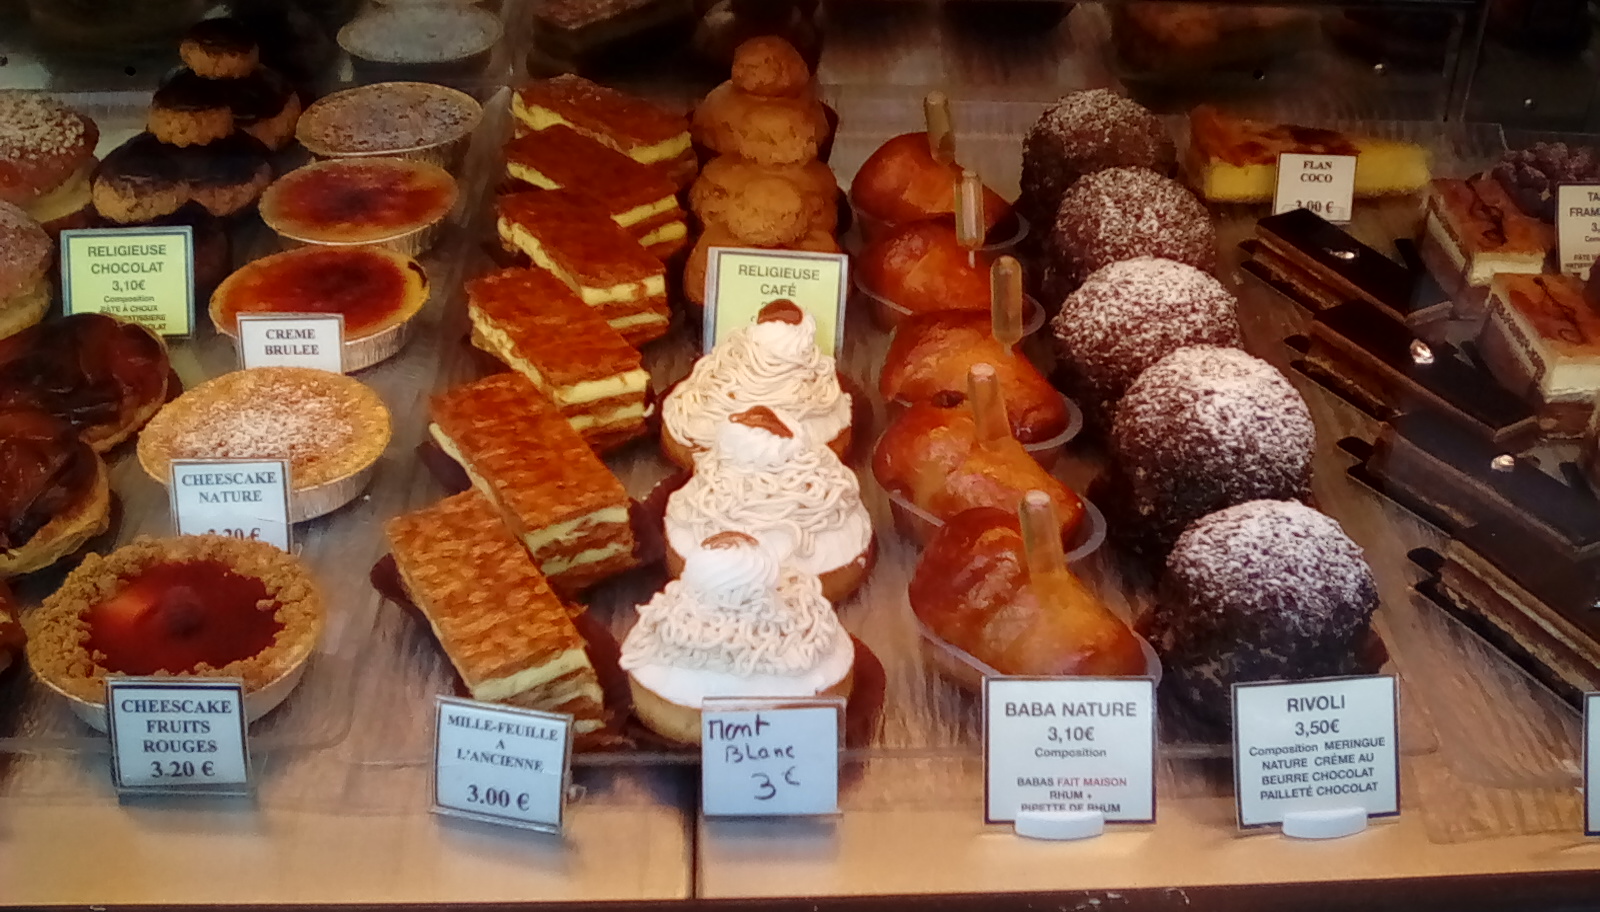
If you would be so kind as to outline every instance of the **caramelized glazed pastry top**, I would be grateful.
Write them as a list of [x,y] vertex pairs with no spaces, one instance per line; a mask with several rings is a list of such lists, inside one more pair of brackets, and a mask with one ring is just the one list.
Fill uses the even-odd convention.
[[1193,140],[1206,155],[1237,166],[1274,163],[1278,154],[1285,152],[1312,154],[1357,155],[1359,150],[1345,135],[1337,131],[1289,124],[1269,124],[1225,115],[1210,106],[1201,106],[1191,113],[1191,128]]
[[0,549],[14,550],[23,546],[54,517],[82,502],[91,493],[98,474],[98,457],[69,424],[43,412],[24,408],[0,408]]
[[33,408],[66,420],[79,434],[100,427],[118,427],[127,417],[165,396],[170,367],[167,352],[159,340],[141,327],[98,314],[78,314],[39,324],[0,342],[0,408]]
[[443,169],[412,162],[389,159],[327,161],[291,172],[270,188],[263,204],[296,229],[315,231],[343,229],[349,227],[406,229],[432,223],[443,217],[455,204],[458,189]]

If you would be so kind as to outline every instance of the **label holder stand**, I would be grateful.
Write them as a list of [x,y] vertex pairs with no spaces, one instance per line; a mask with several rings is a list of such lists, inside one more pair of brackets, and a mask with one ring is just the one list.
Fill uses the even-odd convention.
[[1284,812],[1280,830],[1284,836],[1306,840],[1326,840],[1344,838],[1359,834],[1368,828],[1369,816],[1365,808],[1359,806],[1313,809]]

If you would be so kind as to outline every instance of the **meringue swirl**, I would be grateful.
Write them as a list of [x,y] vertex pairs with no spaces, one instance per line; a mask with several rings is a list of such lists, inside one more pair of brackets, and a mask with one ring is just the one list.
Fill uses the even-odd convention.
[[797,324],[778,321],[753,323],[729,335],[696,363],[689,376],[667,395],[662,406],[663,421],[674,438],[696,449],[709,448],[727,416],[760,405],[782,409],[802,421],[815,439],[825,443],[837,437],[851,422],[851,397],[840,388],[834,357],[822,354],[815,344],[816,320],[807,313]]

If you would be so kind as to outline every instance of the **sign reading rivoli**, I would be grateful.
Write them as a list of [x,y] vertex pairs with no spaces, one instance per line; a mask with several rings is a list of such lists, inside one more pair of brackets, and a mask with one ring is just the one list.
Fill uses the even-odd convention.
[[1399,764],[1395,677],[1382,675],[1284,683],[1234,684],[1235,791],[1239,826],[1252,827],[1283,823],[1287,813],[1363,809],[1367,817],[1396,815],[1399,811]]
[[286,460],[205,459],[171,461],[169,488],[172,512],[177,533],[181,535],[216,534],[237,538],[265,541],[285,551],[290,550],[289,494],[290,490],[289,466]]
[[1561,184],[1556,187],[1557,201],[1556,223],[1560,272],[1586,279],[1592,266],[1600,255],[1600,184]]
[[1352,216],[1357,156],[1289,153],[1281,153],[1278,159],[1276,184],[1273,207],[1273,215],[1304,208],[1331,222],[1348,222]]
[[316,369],[342,374],[344,370],[343,352],[344,318],[342,314],[240,314],[237,319],[237,337],[241,366],[246,369],[258,367],[296,367]]
[[142,325],[163,336],[182,337],[193,333],[195,294],[193,271],[193,230],[190,226],[67,230],[60,234],[60,256],[64,313],[103,313]]
[[113,782],[119,790],[133,792],[179,793],[243,792],[250,790],[251,770],[248,753],[242,682],[237,680],[113,677],[106,681],[107,730],[111,737]]
[[804,699],[766,700],[739,698],[707,698],[701,711],[702,811],[706,816],[817,816],[838,813],[839,757],[845,705],[843,697],[821,697]]
[[705,296],[704,345],[707,350],[730,332],[753,322],[762,308],[777,300],[790,300],[814,318],[817,326],[817,346],[826,355],[837,355],[843,344],[844,310],[848,295],[848,256],[841,254],[711,247],[708,253]]
[[1024,813],[1100,812],[1107,822],[1153,822],[1155,817],[1154,779],[1155,733],[1154,684],[1150,678],[1061,678],[993,677],[983,681],[986,823],[1014,822]]
[[437,696],[433,788],[434,813],[560,834],[564,826],[572,747],[572,716],[482,703],[477,701]]

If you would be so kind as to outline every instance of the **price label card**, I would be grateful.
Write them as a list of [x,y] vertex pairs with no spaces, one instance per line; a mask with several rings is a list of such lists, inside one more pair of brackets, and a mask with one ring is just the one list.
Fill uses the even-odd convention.
[[343,374],[344,318],[342,314],[315,315],[299,314],[240,314],[237,319],[237,337],[241,366],[247,369],[257,367],[302,367]]
[[124,792],[177,793],[249,792],[251,779],[242,686],[239,680],[181,680],[169,678],[112,677],[107,680],[107,723],[112,745],[112,771],[115,787]]
[[1304,208],[1331,222],[1349,222],[1352,214],[1357,157],[1352,155],[1322,155],[1283,153],[1278,157],[1277,178],[1273,207],[1274,215]]
[[713,247],[709,249],[705,292],[704,345],[708,352],[719,338],[754,321],[762,308],[777,300],[790,300],[811,315],[817,324],[817,347],[826,355],[837,355],[843,345],[844,311],[848,295],[848,256],[839,254]]
[[1585,279],[1600,253],[1600,184],[1562,184],[1557,186],[1557,235],[1560,272]]
[[160,335],[178,337],[191,335],[194,326],[195,290],[193,275],[193,230],[190,226],[67,230],[60,234],[60,261],[65,314],[99,312],[141,324]]
[[709,698],[702,709],[702,811],[707,816],[818,816],[838,813],[839,757],[845,701],[838,697],[788,700],[755,700],[740,698]]
[[285,460],[173,460],[170,465],[169,493],[176,531],[179,535],[218,534],[236,538],[266,541],[286,551],[290,550],[289,467]]
[[1600,693],[1587,693],[1584,697],[1583,774],[1585,811],[1585,835],[1590,836],[1600,836],[1600,781],[1596,781],[1594,765],[1600,758],[1600,727],[1596,715],[1600,710]]
[[444,696],[436,698],[436,730],[433,787],[434,813],[555,833],[563,831],[572,746],[572,716],[482,703]]
[[1234,745],[1236,800],[1239,825],[1247,828],[1281,823],[1289,812],[1363,808],[1370,818],[1399,814],[1399,764],[1395,677],[1387,675],[1325,679],[1290,683],[1235,684],[1234,689]]
[[1155,735],[1154,682],[1147,678],[1063,678],[995,677],[983,680],[986,823],[1014,822],[1020,812],[1100,811],[1108,822],[1153,822],[1155,817],[1154,779]]

